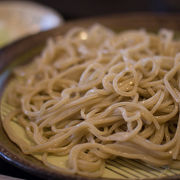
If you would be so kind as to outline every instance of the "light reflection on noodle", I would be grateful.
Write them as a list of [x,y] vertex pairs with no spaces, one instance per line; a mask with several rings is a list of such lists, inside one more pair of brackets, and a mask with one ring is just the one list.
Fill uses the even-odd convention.
[[[10,138],[19,145],[23,152],[27,154],[34,154],[39,153],[43,155],[43,161],[46,165],[61,171],[61,168],[51,165],[47,160],[48,155],[55,155],[60,156],[69,155],[66,171],[83,175],[92,176],[101,176],[105,165],[105,160],[111,158],[122,157],[134,159],[138,159],[156,166],[161,166],[168,165],[175,168],[179,168],[180,129],[179,111],[180,95],[180,56],[179,52],[180,42],[173,39],[173,32],[168,30],[163,29],[157,34],[148,33],[144,30],[136,30],[117,33],[97,24],[87,29],[79,28],[75,28],[69,31],[65,36],[54,39],[49,39],[48,43],[41,56],[37,57],[31,64],[15,69],[16,81],[8,91],[9,102],[17,108],[3,120],[3,125]],[[28,145],[13,132],[9,125],[10,121],[17,116],[16,120],[25,130],[28,138],[32,141],[32,145]]]

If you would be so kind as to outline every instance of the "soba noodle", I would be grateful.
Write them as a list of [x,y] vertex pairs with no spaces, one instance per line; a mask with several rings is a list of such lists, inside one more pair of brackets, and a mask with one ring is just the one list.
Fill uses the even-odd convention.
[[[102,175],[105,165],[106,160],[119,157],[123,157],[133,159],[138,159],[156,166],[163,166],[167,165],[176,168],[180,168],[180,155],[179,151],[180,147],[180,113],[179,109],[180,97],[180,41],[174,39],[172,31],[164,29],[160,30],[157,34],[150,33],[143,30],[133,30],[116,33],[109,29],[97,24],[87,28],[73,28],[63,36],[48,40],[47,45],[41,55],[35,59],[32,63],[15,69],[15,82],[8,91],[8,102],[15,107],[15,110],[3,119],[3,125],[8,135],[21,149],[26,154],[41,154],[43,163],[52,168],[61,171],[62,169],[51,164],[47,160],[49,155],[63,156],[68,155],[67,167],[66,171],[77,174],[96,177]],[[24,128],[27,137],[31,142],[31,146],[19,138],[9,125],[11,121],[15,121]]]

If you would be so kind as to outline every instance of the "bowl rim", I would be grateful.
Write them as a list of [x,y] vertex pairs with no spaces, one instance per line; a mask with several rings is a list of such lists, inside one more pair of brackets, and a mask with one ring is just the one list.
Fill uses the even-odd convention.
[[[18,39],[31,34],[34,34],[41,31],[49,30],[56,27],[61,25],[64,23],[64,19],[61,14],[56,11],[56,10],[52,8],[37,2],[30,1],[14,0],[10,0],[6,1],[0,1],[0,13],[2,16],[0,23],[0,25],[2,20],[2,27],[0,28],[2,32],[7,33],[7,40],[3,40],[5,41],[0,46],[4,46]],[[19,23],[21,24],[19,24],[21,28],[15,28],[15,32],[12,30],[10,30],[14,28],[8,28],[9,27],[14,27]],[[28,16],[28,20],[27,22],[27,18]],[[50,21],[47,23],[45,22]],[[13,15],[15,14],[16,16]]]

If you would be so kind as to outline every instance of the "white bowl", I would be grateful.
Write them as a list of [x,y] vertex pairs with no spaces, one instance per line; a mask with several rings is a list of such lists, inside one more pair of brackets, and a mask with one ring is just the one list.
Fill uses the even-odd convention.
[[50,29],[62,24],[63,20],[62,16],[50,8],[33,2],[23,1],[1,1],[0,4],[0,46],[24,36],[42,31]]

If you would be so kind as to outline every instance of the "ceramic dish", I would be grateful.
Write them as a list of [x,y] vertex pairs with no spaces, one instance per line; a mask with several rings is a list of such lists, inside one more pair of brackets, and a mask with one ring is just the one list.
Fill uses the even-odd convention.
[[[179,14],[175,15],[155,14],[151,14],[139,13],[141,14],[116,15],[89,19],[79,20],[67,23],[62,26],[52,30],[27,37],[12,44],[11,44],[0,50],[0,97],[2,102],[3,97],[2,97],[4,90],[8,83],[8,79],[12,69],[18,64],[26,62],[32,59],[36,55],[40,53],[44,45],[47,38],[56,36],[65,33],[69,29],[75,26],[80,26],[87,27],[95,23],[100,23],[117,31],[129,29],[146,28],[147,30],[154,31],[161,28],[169,28],[174,30],[178,36],[180,28]],[[10,141],[3,129],[0,122],[0,157],[8,161],[14,165],[28,172],[45,179],[79,179],[88,180],[92,178],[85,177],[77,175],[73,175],[62,172],[57,172],[53,170],[48,168],[39,161],[31,156],[24,155],[16,145]],[[102,179],[106,180],[115,178],[118,179],[176,179],[180,178],[180,171],[172,169],[156,168],[146,165],[138,161],[133,161],[125,159],[118,159],[114,161],[108,161],[106,167],[106,175]],[[1,102],[1,118],[3,114],[8,112],[8,106],[3,106]],[[99,179],[98,177],[93,179]]]
[[63,19],[60,14],[59,14],[52,9],[48,7],[43,6],[36,3],[25,1],[1,1],[0,4],[0,46],[24,36],[25,36],[29,34],[37,33],[37,32],[50,29],[60,25],[63,23]]

